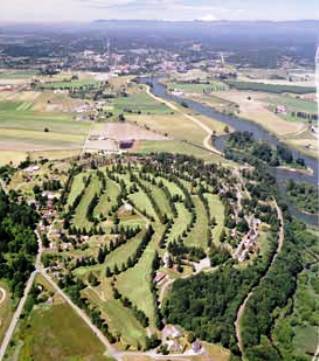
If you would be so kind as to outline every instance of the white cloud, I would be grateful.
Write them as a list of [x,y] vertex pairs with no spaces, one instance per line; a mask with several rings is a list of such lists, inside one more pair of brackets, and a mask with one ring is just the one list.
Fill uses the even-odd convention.
[[216,16],[215,16],[212,14],[206,14],[208,15],[204,15],[204,16],[199,18],[198,20],[208,22],[215,21],[217,20]]

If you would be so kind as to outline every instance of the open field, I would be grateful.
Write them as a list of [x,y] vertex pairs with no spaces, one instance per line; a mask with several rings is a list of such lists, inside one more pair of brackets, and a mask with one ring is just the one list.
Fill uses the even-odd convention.
[[0,281],[0,344],[4,336],[6,330],[10,322],[11,318],[13,314],[13,303],[11,297],[11,295],[9,289],[6,284],[2,281]]
[[292,93],[301,94],[312,93],[316,91],[316,88],[312,86],[300,86],[284,84],[275,84],[268,82],[269,83],[257,82],[232,81],[228,80],[227,83],[230,86],[235,88],[239,90],[244,90],[269,92],[274,93]]
[[170,91],[178,91],[190,94],[193,93],[210,93],[216,91],[228,90],[228,86],[220,81],[211,81],[213,82],[205,83],[199,83],[177,82],[170,82],[166,85]]
[[6,359],[9,361],[13,360],[22,361],[31,359],[35,361],[54,361],[59,360],[64,361],[68,360],[95,361],[107,361],[107,357],[103,356],[105,350],[93,333],[87,326],[73,311],[68,305],[62,303],[49,306],[42,306],[32,311],[28,320],[22,321],[14,339],[20,340],[16,343],[18,351],[13,353],[12,359],[10,356]]
[[180,154],[191,155],[197,157],[206,161],[214,161],[226,163],[225,159],[204,149],[204,148],[195,146],[186,142],[183,142],[175,140],[173,141],[168,141],[164,142],[158,141],[142,141],[137,144],[136,150],[143,154],[147,154],[159,152],[167,152],[175,154]]
[[91,124],[87,122],[77,122],[72,119],[71,116],[57,113],[44,113],[32,111],[30,103],[26,102],[12,102],[5,101],[0,103],[0,149],[6,151],[12,150],[15,151],[23,151],[46,150],[78,148],[81,147],[90,128]]

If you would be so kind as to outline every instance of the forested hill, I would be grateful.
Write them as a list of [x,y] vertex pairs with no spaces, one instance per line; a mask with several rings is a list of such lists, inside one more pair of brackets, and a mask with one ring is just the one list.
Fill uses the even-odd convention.
[[35,235],[33,231],[38,217],[36,211],[25,203],[19,203],[15,201],[11,201],[7,195],[0,189],[0,279],[5,279],[8,283],[13,295],[17,297],[21,296],[23,292],[25,282],[29,277],[34,268],[34,257],[37,252],[37,243]]

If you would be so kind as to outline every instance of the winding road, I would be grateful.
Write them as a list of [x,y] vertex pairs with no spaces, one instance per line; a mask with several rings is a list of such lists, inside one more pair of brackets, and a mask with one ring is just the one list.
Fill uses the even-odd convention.
[[211,152],[216,154],[219,155],[223,155],[223,153],[219,151],[214,147],[213,146],[211,141],[213,133],[213,132],[210,127],[209,127],[197,118],[183,111],[173,103],[159,97],[158,97],[152,93],[149,86],[146,86],[146,90],[147,94],[155,100],[164,104],[168,107],[174,111],[179,113],[190,120],[207,133],[207,136],[204,138],[203,143],[204,148],[205,148]]
[[[244,350],[243,341],[241,336],[242,332],[241,327],[241,320],[248,302],[252,296],[255,290],[260,284],[267,275],[268,271],[259,281],[259,282],[249,293],[246,297],[244,301],[241,305],[238,310],[236,319],[235,324],[236,335],[239,349],[242,355],[244,354]],[[280,222],[280,228],[278,236],[278,243],[276,251],[270,264],[268,268],[269,270],[276,260],[281,251],[284,244],[285,235],[284,234],[284,224],[283,215],[281,210],[275,201],[275,206],[278,218]],[[317,360],[312,360],[315,361]]]

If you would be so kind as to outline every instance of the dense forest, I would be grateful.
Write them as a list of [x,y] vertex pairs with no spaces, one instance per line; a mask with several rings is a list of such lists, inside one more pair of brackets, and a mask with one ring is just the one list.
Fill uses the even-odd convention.
[[34,268],[34,257],[37,252],[37,241],[33,231],[38,217],[35,210],[23,202],[19,203],[10,199],[1,189],[0,192],[0,279],[5,279],[8,283],[11,291],[15,297],[20,297],[23,293],[25,283],[29,277]]

